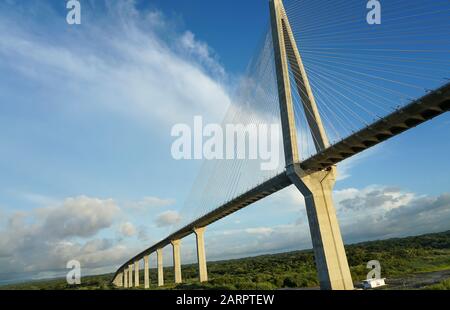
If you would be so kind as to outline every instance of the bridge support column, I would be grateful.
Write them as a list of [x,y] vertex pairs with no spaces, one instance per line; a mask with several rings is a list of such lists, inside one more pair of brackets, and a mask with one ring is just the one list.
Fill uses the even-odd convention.
[[323,171],[317,172],[307,175],[299,168],[294,168],[295,171],[288,171],[289,178],[301,192],[305,198],[306,208],[312,240],[315,258],[321,289],[349,290],[354,288],[337,218],[335,209],[333,205],[332,192],[335,183],[336,171],[334,166],[328,171]]
[[128,270],[129,270],[128,281],[128,285],[129,283],[128,287],[131,288],[133,287],[133,264],[130,264]]
[[157,257],[158,275],[158,286],[164,286],[164,282],[163,267],[163,262],[162,249],[157,249]]
[[194,231],[196,235],[197,251],[198,262],[199,274],[199,278],[200,282],[204,282],[208,281],[207,269],[206,258],[204,242],[204,235],[205,227],[200,227],[202,228],[195,228]]
[[118,276],[118,285],[119,287],[123,287],[124,284],[123,281],[124,278],[123,271],[121,271]]
[[181,240],[173,240],[171,242],[173,249],[173,263],[174,267],[175,283],[177,284],[182,283],[181,263],[180,248],[180,246]]
[[123,274],[122,272],[118,272],[116,276],[113,281],[113,283],[116,287],[120,287],[124,284],[122,282],[123,280]]
[[144,286],[146,289],[150,287],[149,267],[149,255],[145,255],[147,256],[144,256]]
[[128,269],[124,269],[124,288],[128,288]]
[[136,262],[135,260],[134,266],[135,276],[134,274],[135,279],[134,284],[135,287],[139,287],[140,283],[139,272],[139,260],[137,260]]

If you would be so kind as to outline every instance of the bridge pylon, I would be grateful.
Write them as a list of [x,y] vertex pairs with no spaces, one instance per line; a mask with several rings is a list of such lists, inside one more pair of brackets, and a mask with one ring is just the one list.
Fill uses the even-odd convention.
[[298,88],[307,122],[311,132],[316,150],[321,151],[329,146],[328,140],[308,79],[288,18],[281,0],[270,0],[271,23],[277,79],[283,141],[287,175],[291,181],[304,196],[316,263],[321,289],[349,290],[354,288],[333,201],[332,194],[337,172],[335,165],[323,171],[314,172],[304,171],[300,166],[299,150],[297,143],[297,131],[295,122],[293,101],[289,73],[289,67],[295,76],[296,85],[293,85]]

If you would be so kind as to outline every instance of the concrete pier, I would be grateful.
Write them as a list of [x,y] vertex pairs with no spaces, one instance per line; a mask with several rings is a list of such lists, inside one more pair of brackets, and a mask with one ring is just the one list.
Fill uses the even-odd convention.
[[120,272],[119,274],[118,285],[119,287],[123,287],[124,286],[123,279],[123,272]]
[[149,266],[149,255],[145,255],[147,256],[144,256],[144,288],[148,289],[150,287],[150,283]]
[[128,281],[128,285],[129,283],[128,287],[131,288],[133,287],[133,264],[130,264],[128,268],[129,272]]
[[207,269],[206,258],[204,242],[204,235],[205,227],[200,227],[202,228],[195,228],[194,231],[196,236],[197,250],[198,265],[199,271],[199,278],[200,282],[204,282],[208,281]]
[[323,171],[301,177],[302,171],[298,171],[291,176],[293,182],[305,197],[305,201],[315,258],[321,289],[346,290],[350,290],[354,289],[353,283],[341,235],[340,229],[332,199],[332,191],[335,181],[335,167],[329,171]]
[[114,279],[113,284],[117,287],[122,287],[123,285],[123,272],[119,272]]
[[173,240],[171,242],[173,249],[173,261],[174,269],[175,283],[180,284],[178,283],[182,283],[181,263],[180,248],[180,246],[181,240]]
[[157,249],[157,260],[158,278],[158,286],[164,286],[164,276],[163,271],[164,273],[163,266],[163,260],[162,249],[160,248],[161,249]]
[[135,279],[134,284],[135,287],[139,287],[140,283],[139,272],[140,265],[139,267],[139,261],[137,261],[139,260],[135,261],[134,266],[135,276],[134,274]]

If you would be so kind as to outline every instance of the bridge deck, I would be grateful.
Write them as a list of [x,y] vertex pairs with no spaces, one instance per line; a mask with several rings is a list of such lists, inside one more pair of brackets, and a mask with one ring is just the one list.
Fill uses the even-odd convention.
[[178,240],[193,233],[194,228],[204,227],[243,208],[292,184],[285,172],[284,172],[266,181],[252,189],[196,220],[175,232],[159,242],[135,256],[125,263],[117,270],[116,274],[124,268],[147,255],[154,252],[158,249],[170,244],[172,240]]
[[401,108],[381,119],[320,152],[301,163],[302,169],[306,171],[319,171],[325,169],[358,153],[418,125],[450,110],[450,83],[447,84],[438,89],[433,91],[426,95]]

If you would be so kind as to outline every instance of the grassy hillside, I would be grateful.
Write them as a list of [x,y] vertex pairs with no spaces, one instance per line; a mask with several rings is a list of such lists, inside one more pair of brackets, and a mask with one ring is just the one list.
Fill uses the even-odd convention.
[[[311,287],[318,286],[313,254],[311,250],[306,250],[225,261],[213,262],[208,263],[209,282],[205,284],[199,284],[197,280],[197,269],[195,265],[186,265],[182,267],[184,283],[176,286],[173,282],[173,268],[164,268],[166,285],[164,289],[172,288],[179,289],[269,289]],[[353,279],[359,281],[365,278],[368,271],[365,266],[369,260],[379,260],[382,268],[382,277],[391,278],[400,278],[414,274],[445,270],[450,270],[450,231],[445,232],[412,237],[368,242],[345,246],[350,265]],[[97,276],[89,276],[83,277],[81,285],[76,287],[67,286],[65,279],[32,282],[1,287],[3,289],[112,289],[110,282],[112,274]],[[444,280],[442,283],[426,286],[430,289],[449,289],[449,280]],[[160,289],[155,286],[156,278],[156,270],[152,269],[151,273],[152,289]],[[141,278],[144,272],[140,272]]]

